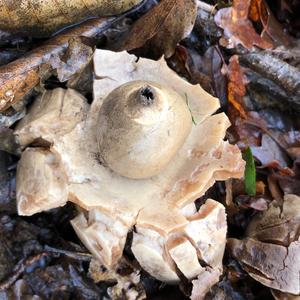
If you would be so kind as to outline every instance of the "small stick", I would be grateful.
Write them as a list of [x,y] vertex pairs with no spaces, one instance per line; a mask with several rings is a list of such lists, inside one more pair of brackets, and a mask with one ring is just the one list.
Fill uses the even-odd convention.
[[25,260],[23,259],[19,261],[14,270],[14,272],[9,278],[5,280],[0,283],[0,291],[2,291],[6,290],[12,286],[16,281],[24,272],[26,269],[27,268],[31,266],[37,262],[42,258],[49,255],[48,253],[44,252],[28,258]]
[[44,248],[47,252],[59,254],[61,254],[73,259],[80,261],[92,261],[90,260],[94,257],[91,254],[87,253],[80,252],[76,252],[60,249],[54,248],[46,245]]

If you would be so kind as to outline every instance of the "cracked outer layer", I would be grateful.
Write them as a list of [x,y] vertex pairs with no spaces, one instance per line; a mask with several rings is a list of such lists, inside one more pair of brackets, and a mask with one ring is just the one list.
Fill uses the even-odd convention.
[[[15,132],[23,147],[34,141],[46,141],[50,145],[49,150],[37,150],[55,154],[58,165],[67,176],[66,194],[49,192],[47,208],[42,200],[38,209],[38,201],[27,187],[28,181],[32,185],[47,177],[48,169],[35,165],[26,158],[28,154],[35,156],[35,152],[28,148],[24,151],[18,168],[17,197],[19,214],[28,215],[72,201],[87,211],[78,215],[72,222],[74,229],[87,248],[107,267],[114,267],[122,255],[127,233],[134,227],[132,251],[143,268],[158,279],[169,282],[177,282],[181,276],[191,279],[206,271],[206,264],[215,269],[221,270],[227,230],[225,211],[223,205],[211,199],[207,200],[197,213],[193,202],[218,180],[243,176],[244,163],[237,147],[223,141],[226,130],[230,124],[225,114],[211,115],[219,108],[219,102],[199,87],[189,84],[168,68],[163,59],[157,62],[141,58],[137,63],[135,57],[123,52],[117,53],[97,49],[95,59],[95,71],[98,79],[94,83],[94,102],[90,107],[79,94],[71,90],[64,91],[60,89],[48,92],[34,104],[28,115],[19,125]],[[192,116],[196,120],[184,142],[169,162],[158,174],[149,178],[134,179],[121,176],[99,162],[97,138],[98,117],[101,106],[107,95],[122,84],[137,80],[155,82],[172,89],[188,101]],[[39,176],[22,176],[27,172],[39,168]],[[29,203],[35,203],[34,210]],[[198,261],[205,262],[202,266]]]

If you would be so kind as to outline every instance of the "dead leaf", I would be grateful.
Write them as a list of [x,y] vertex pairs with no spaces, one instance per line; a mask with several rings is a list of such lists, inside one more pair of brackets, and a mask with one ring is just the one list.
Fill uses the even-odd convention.
[[89,45],[89,41],[84,41],[82,37],[74,37],[69,40],[67,49],[63,56],[59,57],[60,56],[53,56],[50,60],[51,68],[56,70],[57,76],[60,81],[63,82],[67,81],[76,74],[81,73],[82,70],[91,62],[93,55],[94,50],[92,45]]
[[141,2],[143,0],[120,0],[116,1],[92,0],[79,0],[65,1],[57,0],[35,1],[34,0],[10,1],[0,0],[0,26],[1,30],[14,33],[30,34],[32,36],[44,36],[54,32],[68,25],[77,24],[89,18],[96,17],[100,17],[120,14],[128,10]]
[[300,195],[300,158],[294,161],[293,171],[295,173],[292,175],[277,174],[273,176],[275,176],[280,187],[285,193],[295,194]]
[[227,66],[226,71],[228,78],[228,100],[233,106],[240,114],[242,118],[246,119],[247,115],[247,114],[243,106],[243,97],[245,96],[246,92],[246,88],[245,86],[247,82],[244,72],[244,69],[240,66],[239,61],[238,55],[234,55],[230,58],[228,68]]
[[246,238],[242,240],[233,239],[229,239],[228,244],[231,253],[241,264],[251,277],[265,285],[283,292],[295,294],[300,294],[300,283],[299,279],[300,265],[300,256],[298,255],[300,250],[299,231],[300,209],[300,198],[294,194],[285,195],[282,208],[278,207],[276,203],[272,203],[264,213],[256,215],[252,220],[247,229]]
[[263,0],[251,0],[249,10],[249,17],[252,21],[256,22],[260,22],[260,20],[263,24],[267,23],[268,17],[268,13],[264,4]]
[[244,195],[240,195],[235,198],[235,202],[242,208],[251,208],[258,211],[263,211],[267,209],[268,207],[268,199],[264,198],[262,195],[254,196]]
[[276,18],[273,14],[272,11],[267,4],[268,3],[264,3],[264,13],[268,14],[267,18],[261,18],[261,22],[264,29],[261,35],[264,40],[269,41],[273,44],[274,48],[281,46],[289,47],[293,43],[293,39],[291,35],[287,34],[287,33],[283,26]]
[[81,71],[89,62],[91,58],[92,49],[85,43],[85,39],[78,37],[83,37],[87,38],[99,35],[112,24],[115,19],[92,19],[49,40],[46,43],[7,65],[0,67],[0,112],[3,111],[20,100],[32,90],[42,80],[48,77],[53,71],[57,71],[62,80],[66,80],[76,73]]
[[280,188],[276,177],[273,171],[267,178],[268,186],[268,188],[272,197],[277,204],[281,206],[282,206],[283,200],[283,194]]
[[174,53],[167,61],[168,65],[177,72],[180,76],[184,77],[193,84],[200,84],[203,89],[212,94],[213,94],[211,78],[206,74],[202,71],[204,57],[197,52],[187,48],[179,44],[175,49]]
[[255,46],[264,49],[268,49],[272,48],[272,44],[264,39],[258,34],[256,32],[248,18],[248,16],[251,0],[234,0],[232,7],[220,9],[215,16],[215,21],[218,26],[224,29],[224,38],[220,40],[220,43],[228,48],[233,48],[240,44],[249,50],[253,50]]
[[202,88],[211,94],[214,95],[220,99],[222,104],[226,101],[227,97],[227,83],[226,76],[221,71],[223,63],[222,57],[216,47],[209,47],[202,56],[198,51],[185,47],[181,45],[178,45],[175,50],[175,52],[167,61],[168,65],[177,72],[180,76],[187,78],[187,80],[193,84],[200,84]]
[[123,40],[115,47],[121,50],[128,50],[128,51],[136,49],[134,52],[137,56],[144,56],[155,59],[159,59],[164,54],[166,58],[170,57],[174,52],[177,43],[189,34],[193,27],[196,17],[197,10],[196,1],[192,0],[162,0],[159,4],[154,7],[143,16],[136,21],[131,29]]
[[274,16],[271,10],[267,5],[266,1],[260,0],[251,0],[249,11],[249,18],[253,21],[258,23],[262,28],[261,36],[264,40],[268,41],[273,44],[274,47],[283,46],[289,46],[293,40],[291,36],[286,34],[282,25]]
[[263,134],[261,144],[261,146],[257,147],[251,147],[252,152],[254,157],[260,161],[263,166],[267,166],[271,164],[275,161],[279,163],[277,164],[282,168],[287,167],[289,161],[288,157],[284,151],[279,147],[276,141],[271,137],[267,134]]
[[292,128],[292,130],[286,130],[283,134],[281,131],[281,133],[278,137],[279,143],[285,148],[287,152],[293,160],[296,160],[299,156],[300,158],[300,131]]
[[242,241],[234,239],[229,239],[229,246],[234,257],[242,264],[244,268],[254,279],[267,286],[286,292],[296,294],[300,293],[298,276],[300,269],[300,259],[299,255],[300,247],[300,242],[298,241],[293,242],[287,247],[279,245],[261,242],[251,238],[247,238]]
[[260,121],[260,119],[252,118],[254,112],[247,112],[247,119],[242,118],[241,114],[233,106],[229,106],[227,113],[232,124],[232,126],[228,129],[228,133],[229,139],[231,143],[237,143],[241,149],[245,149],[249,146],[261,146],[261,138],[262,134],[261,130],[252,124],[248,122],[250,118],[254,120]]

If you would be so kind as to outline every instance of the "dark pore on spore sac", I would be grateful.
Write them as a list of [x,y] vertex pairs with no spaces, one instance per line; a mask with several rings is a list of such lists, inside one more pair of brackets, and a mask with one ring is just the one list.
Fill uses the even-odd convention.
[[154,102],[155,96],[155,95],[152,88],[150,86],[146,86],[146,87],[141,88],[140,92],[141,98],[140,96],[141,104],[142,104],[146,106],[150,105]]

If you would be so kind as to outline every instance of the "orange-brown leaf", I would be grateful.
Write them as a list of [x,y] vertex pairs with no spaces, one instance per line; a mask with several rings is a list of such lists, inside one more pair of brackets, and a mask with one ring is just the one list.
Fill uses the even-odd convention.
[[245,96],[246,92],[246,86],[245,88],[246,81],[243,68],[240,66],[238,57],[239,56],[235,55],[230,58],[230,59],[227,71],[228,81],[228,100],[239,112],[242,118],[246,118],[247,115],[243,107],[243,97]]
[[220,9],[215,16],[215,21],[218,26],[224,29],[224,37],[221,41],[225,42],[227,47],[230,48],[236,47],[239,43],[248,49],[252,49],[256,46],[261,48],[266,49],[272,48],[272,44],[264,39],[258,34],[256,32],[252,25],[251,21],[248,18],[251,0],[234,0],[232,7]]
[[268,12],[263,0],[251,0],[249,11],[249,17],[252,21],[256,22],[260,22],[263,24],[267,24],[268,20]]

